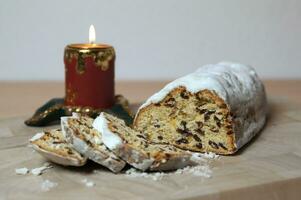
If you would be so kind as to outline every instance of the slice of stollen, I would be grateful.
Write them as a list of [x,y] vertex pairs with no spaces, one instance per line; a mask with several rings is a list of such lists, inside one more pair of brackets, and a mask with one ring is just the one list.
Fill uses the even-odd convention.
[[53,162],[61,165],[70,166],[81,166],[85,164],[87,160],[86,157],[83,156],[74,149],[71,144],[68,143],[65,139],[61,131],[59,130],[49,130],[51,131],[47,131],[40,133],[38,133],[35,135],[30,139],[30,143],[33,148],[34,149],[44,157]]
[[136,168],[144,171],[148,169],[154,171],[159,171],[172,170],[185,167],[185,166],[197,164],[189,158],[191,158],[192,154],[185,151],[169,145],[159,144],[150,143],[141,133],[134,130],[127,126],[123,120],[115,117],[109,114],[103,112],[93,121],[93,127],[101,132],[104,144],[118,156],[124,160],[129,164]]
[[123,169],[126,164],[124,161],[119,158],[104,145],[102,141],[102,137],[101,133],[92,127],[93,119],[89,117],[85,116],[81,116],[74,113],[72,117],[61,117],[61,124],[64,134],[67,139],[77,151],[84,155],[95,162],[109,169],[115,173],[119,172]]

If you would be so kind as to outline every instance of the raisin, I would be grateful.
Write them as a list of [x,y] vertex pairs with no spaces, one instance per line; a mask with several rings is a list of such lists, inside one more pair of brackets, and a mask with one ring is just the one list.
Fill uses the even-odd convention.
[[202,143],[199,143],[195,145],[196,147],[202,149],[203,147]]
[[201,142],[202,141],[197,135],[193,135],[193,137],[196,141]]
[[160,128],[160,125],[156,124],[153,126],[156,128]]
[[205,133],[202,129],[198,128],[194,130],[196,132],[200,135],[204,136],[205,134]]
[[177,144],[185,143],[183,144],[188,144],[188,140],[184,138],[182,138],[176,141]]
[[160,103],[156,103],[153,105],[157,106],[160,106]]
[[165,153],[165,156],[167,160],[169,160],[171,156],[171,154],[167,153]]
[[219,118],[217,118],[214,114],[214,120],[216,121],[216,125],[220,128],[221,126],[221,122]]
[[197,94],[196,98],[197,100],[196,105],[200,107],[206,104],[207,102],[207,101],[203,99],[205,98],[200,98]]
[[198,127],[198,128],[202,128],[203,127],[203,123],[201,121],[197,121],[196,123]]
[[74,133],[76,136],[80,136],[80,132],[76,129],[75,131],[74,129]]
[[93,146],[91,142],[87,140],[86,142],[88,145],[89,146]]
[[203,97],[199,97],[199,100],[202,102],[208,103],[209,101],[207,98]]
[[176,114],[175,110],[173,109],[169,115],[167,116],[171,117],[174,117]]
[[224,145],[223,143],[219,143],[219,146],[225,150],[228,150]]
[[182,91],[180,94],[180,96],[184,99],[189,99],[189,96],[187,92],[186,91]]
[[230,124],[225,127],[228,129],[232,129],[232,125]]
[[165,106],[170,107],[174,107],[176,102],[174,98],[172,98],[172,97],[168,99],[164,104]]
[[177,132],[182,134],[184,130],[179,128],[176,129]]
[[231,130],[227,132],[227,135],[232,135],[233,133],[233,131]]
[[45,132],[44,135],[46,136],[50,136],[50,132]]
[[137,135],[138,138],[146,139],[145,136],[138,134]]
[[180,125],[184,127],[185,130],[186,128],[187,122],[186,121],[182,121],[181,120]]
[[219,148],[218,144],[210,140],[209,139],[209,144],[212,148],[217,149]]
[[60,144],[64,142],[61,141],[53,141],[53,144]]
[[223,104],[219,107],[224,109],[227,108],[227,105],[225,104]]
[[206,113],[205,112],[204,119],[206,121],[208,121],[210,118],[210,114]]
[[187,136],[192,135],[191,131],[186,127],[187,123],[186,121],[181,121],[180,124],[181,127],[176,129],[176,131],[185,136]]
[[177,128],[176,131],[184,136],[188,136],[193,134],[187,129],[183,129]]
[[163,140],[163,138],[160,134],[157,138],[160,140]]
[[210,130],[213,132],[217,133],[218,131],[219,130],[215,127],[211,127]]
[[68,154],[71,155],[73,153],[71,149],[68,148],[67,151]]
[[207,109],[204,109],[196,108],[197,112],[200,112],[198,113],[203,114],[207,112]]

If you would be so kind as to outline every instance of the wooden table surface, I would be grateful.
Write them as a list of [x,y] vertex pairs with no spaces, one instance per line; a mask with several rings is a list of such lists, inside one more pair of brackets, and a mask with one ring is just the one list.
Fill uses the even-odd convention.
[[[31,115],[35,109],[51,98],[63,96],[64,91],[63,82],[22,82],[16,83],[0,82],[0,199],[73,199],[173,199],[204,199],[208,200],[265,199],[301,199],[301,80],[271,81],[265,81],[270,107],[270,114],[268,122],[263,131],[248,145],[233,156],[223,156],[215,163],[216,167],[213,171],[212,178],[204,180],[200,178],[188,175],[180,175],[170,176],[165,179],[156,182],[145,179],[128,179],[123,174],[115,175],[105,170],[96,174],[90,173],[86,167],[79,169],[73,169],[56,166],[41,176],[26,175],[22,176],[15,175],[15,168],[25,167],[32,168],[42,165],[45,161],[42,157],[27,147],[28,140],[34,133],[42,130],[43,128],[26,127],[23,123],[25,118]],[[163,86],[166,82],[117,82],[117,92],[127,97],[132,103],[137,105]],[[47,179],[59,183],[57,187],[48,192],[40,192],[41,183]],[[85,188],[80,181],[86,177],[96,182],[95,188]]]

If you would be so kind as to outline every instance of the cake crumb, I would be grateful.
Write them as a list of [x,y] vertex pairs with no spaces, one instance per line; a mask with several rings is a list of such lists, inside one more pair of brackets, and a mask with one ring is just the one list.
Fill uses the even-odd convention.
[[202,153],[202,155],[204,158],[215,159],[219,158],[219,155],[216,154],[212,152],[207,152],[209,153],[205,152],[207,153]]
[[41,167],[35,168],[31,170],[31,173],[36,176],[38,176],[42,174],[48,169],[52,168],[52,165],[48,164],[50,163],[46,163]]
[[87,187],[94,187],[96,185],[93,181],[89,181],[89,180],[85,178],[85,179],[82,180],[82,181],[86,186]]
[[209,165],[204,164],[206,165],[189,166],[186,167],[182,169],[179,169],[174,172],[176,174],[190,174],[196,176],[204,177],[207,178],[211,178],[212,176],[212,171],[209,166]]
[[28,173],[29,173],[29,169],[25,167],[21,168],[19,168],[15,169],[15,173],[19,175],[24,175]]
[[45,192],[50,190],[50,189],[55,187],[59,184],[58,183],[52,182],[47,179],[43,181],[41,185],[41,187],[42,191],[46,191]]
[[193,153],[191,159],[197,165],[191,166],[187,166],[181,169],[171,172],[143,172],[134,168],[128,169],[125,173],[127,177],[136,178],[147,178],[151,179],[155,181],[161,180],[163,177],[175,174],[183,174],[196,176],[206,178],[211,178],[213,173],[211,168],[210,165],[211,161],[215,160],[216,159],[220,157],[214,153],[210,152],[208,153]]
[[175,174],[190,174],[194,176],[197,176],[207,178],[211,178],[212,176],[212,170],[210,166],[210,162],[214,160],[219,158],[219,154],[218,156],[217,154],[210,152],[206,153],[193,153],[191,157],[191,160],[198,164],[194,166],[188,166],[181,169],[176,170],[174,173]]
[[201,164],[209,162],[210,160],[214,160],[219,158],[219,155],[218,155],[214,153],[210,152],[208,153],[192,153],[191,160],[197,163],[197,164]]
[[127,170],[125,173],[127,177],[136,178],[136,177],[149,178],[155,181],[161,180],[166,174],[167,173],[159,172],[155,172],[149,173],[143,172],[134,168],[130,168],[132,169]]

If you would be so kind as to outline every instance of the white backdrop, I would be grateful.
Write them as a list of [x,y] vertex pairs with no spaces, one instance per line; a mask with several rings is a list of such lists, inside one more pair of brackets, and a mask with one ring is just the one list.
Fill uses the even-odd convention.
[[51,0],[47,1],[37,0],[0,0],[0,80],[64,80],[63,52],[64,46],[69,43],[87,42],[89,25],[94,23],[96,30],[96,42],[105,42],[113,45],[117,51],[116,78],[120,80],[131,79],[171,79],[185,74],[194,70],[203,64],[214,63],[224,60],[231,60],[253,65],[262,78],[301,78],[301,0],[226,0],[222,1],[212,0],[150,0],[96,0],[92,1],[74,0]]

